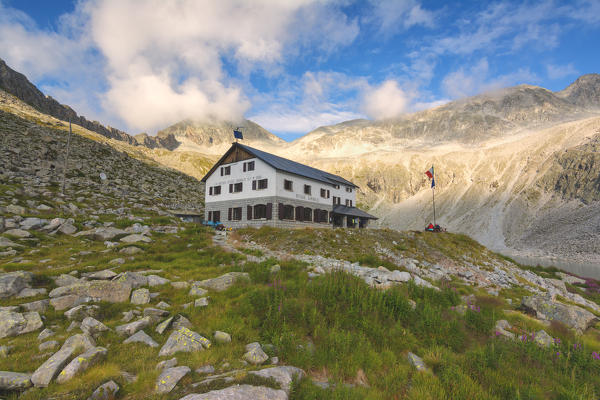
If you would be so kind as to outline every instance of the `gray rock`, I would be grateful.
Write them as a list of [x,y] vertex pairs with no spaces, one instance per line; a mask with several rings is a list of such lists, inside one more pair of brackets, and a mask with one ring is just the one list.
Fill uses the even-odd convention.
[[4,237],[0,237],[0,248],[11,247],[13,248],[18,247],[23,247],[23,246],[14,242],[9,239]]
[[157,333],[162,334],[170,327],[174,319],[174,317],[169,317],[158,325],[157,326],[155,330]]
[[236,385],[224,389],[211,391],[206,393],[198,394],[188,394],[179,400],[287,400],[288,396],[285,391],[261,386],[241,385]]
[[165,317],[169,315],[168,311],[156,308],[145,308],[143,312],[143,316],[148,316],[152,318],[156,321],[160,320],[161,317]]
[[293,379],[301,379],[306,375],[302,369],[292,366],[279,366],[264,369],[257,371],[252,371],[248,374],[268,379],[274,379],[280,386],[285,392],[289,394],[290,387]]
[[70,309],[64,313],[65,317],[70,320],[79,321],[83,321],[87,317],[96,317],[100,311],[100,307],[95,305],[79,305]]
[[195,370],[196,373],[199,374],[211,374],[215,372],[215,368],[211,365],[205,365]]
[[153,240],[146,236],[139,234],[131,234],[129,235],[124,237],[120,239],[121,242],[130,244],[140,242],[149,243]]
[[92,301],[92,298],[86,296],[82,296],[74,294],[66,295],[50,299],[50,303],[54,309],[58,311],[84,304]]
[[63,223],[58,230],[58,232],[59,232],[66,235],[72,235],[76,233],[77,231],[77,229],[73,224],[69,223]]
[[140,288],[142,289],[137,289],[132,292],[131,299],[131,303],[139,305],[144,304],[148,304],[150,301],[150,294],[149,290],[145,288]]
[[37,339],[40,341],[44,340],[49,337],[54,335],[55,333],[54,331],[48,328],[46,328],[39,334]]
[[87,275],[87,278],[91,280],[110,280],[117,276],[117,273],[109,269],[105,269],[105,270],[98,271]]
[[498,320],[495,327],[495,335],[498,336],[513,340],[515,339],[515,334],[507,330],[511,328],[510,322],[509,324],[508,321],[504,320]]
[[172,324],[172,328],[173,330],[177,330],[181,328],[186,328],[191,329],[192,325],[190,321],[182,315],[178,314],[175,318]]
[[44,313],[47,309],[50,303],[49,299],[42,299],[44,300],[33,301],[35,302],[24,303],[20,305],[20,307],[27,311],[35,311],[40,313]]
[[134,272],[127,271],[123,273],[118,274],[113,280],[115,282],[119,282],[128,284],[134,289],[144,286],[148,286],[148,278],[144,275]]
[[159,352],[159,356],[170,356],[180,351],[183,352],[190,352],[201,351],[205,348],[209,348],[211,344],[210,341],[197,333],[184,327],[182,327],[174,331],[173,331]]
[[43,323],[38,312],[32,312],[20,313],[8,311],[0,311],[0,338],[15,336],[35,331],[43,327]]
[[24,220],[20,222],[20,228],[26,230],[31,230],[31,229],[35,230],[40,228],[47,223],[47,220],[40,219],[40,218],[33,217],[29,217],[24,219]]
[[148,275],[148,285],[151,287],[158,286],[166,284],[170,282],[170,280],[161,277],[157,275]]
[[47,293],[47,289],[43,288],[36,288],[38,289],[30,288],[25,288],[15,297],[20,298],[33,297],[46,294]]
[[83,319],[80,327],[83,332],[91,336],[95,336],[101,333],[109,330],[109,328],[101,322],[93,318],[88,316]]
[[197,299],[196,299],[194,303],[194,306],[197,307],[204,307],[208,306],[208,298],[204,297],[201,298]]
[[56,379],[57,383],[64,383],[72,379],[76,375],[86,370],[90,367],[104,360],[108,352],[107,348],[99,347],[90,349],[76,357],[62,370]]
[[67,274],[63,274],[59,276],[54,278],[55,284],[60,287],[65,286],[67,286],[75,284],[82,283],[83,282],[79,279],[73,276]]
[[14,296],[18,294],[24,289],[30,286],[33,276],[31,272],[19,271],[0,274],[0,298],[8,298]]
[[243,355],[243,359],[250,363],[251,364],[255,365],[259,365],[263,363],[268,360],[269,356],[264,352],[260,346],[258,347],[254,347],[250,349]]
[[144,251],[138,247],[132,246],[127,246],[129,247],[122,248],[119,252],[119,253],[127,255],[134,255]]
[[0,371],[0,391],[20,391],[28,388],[32,386],[31,378],[31,374],[11,372],[7,371]]
[[80,322],[76,321],[72,321],[68,327],[67,327],[66,331],[69,332],[70,332],[74,330],[79,328],[81,324]]
[[177,289],[185,289],[189,287],[189,283],[187,282],[182,281],[178,282],[170,282],[171,286]]
[[543,330],[539,330],[541,331],[536,332],[534,338],[534,340],[539,346],[544,347],[550,347],[553,343],[553,338],[547,333]]
[[205,296],[208,292],[207,290],[200,287],[196,285],[196,281],[192,286],[188,294],[190,296]]
[[49,341],[41,343],[38,347],[39,351],[41,352],[54,350],[59,347],[59,342],[55,340],[51,341]]
[[29,232],[25,230],[21,229],[9,229],[4,232],[5,234],[19,238],[31,238],[33,235]]
[[428,372],[429,370],[428,369],[421,358],[413,353],[412,352],[408,352],[407,357],[409,361],[410,364],[414,366],[417,370],[423,372]]
[[176,367],[168,368],[162,371],[156,382],[155,391],[160,394],[169,393],[185,375],[191,372],[190,368],[186,366],[180,366]]
[[205,280],[199,282],[198,286],[217,291],[223,291],[227,289],[236,283],[244,280],[249,281],[250,278],[248,273],[240,272],[231,272],[218,277]]
[[578,334],[582,333],[597,320],[597,317],[592,313],[580,307],[569,305],[554,301],[552,297],[547,295],[541,296],[527,296],[522,298],[522,307],[527,311],[531,313],[537,318],[549,321],[556,320],[574,329]]
[[228,333],[220,331],[215,331],[214,336],[215,341],[218,343],[227,343],[231,342],[231,337]]
[[122,321],[125,322],[130,322],[135,316],[135,315],[132,310],[125,312],[123,312],[123,316]]
[[13,204],[11,204],[5,207],[7,213],[17,215],[23,215],[26,213],[26,209],[22,206],[17,205]]
[[165,360],[160,362],[156,365],[156,369],[161,370],[165,369],[166,368],[171,368],[176,366],[178,361],[177,362],[177,358],[171,358],[173,359]]
[[112,227],[100,227],[92,230],[79,232],[74,236],[81,236],[88,237],[95,240],[104,241],[110,240],[119,235],[123,235],[127,233],[126,231]]
[[111,400],[115,398],[119,390],[119,387],[114,381],[110,380],[97,388],[87,400]]
[[163,301],[159,302],[156,306],[157,308],[166,309],[170,308],[171,306],[167,303]]
[[138,331],[143,329],[150,325],[151,321],[151,317],[145,317],[136,321],[123,325],[117,326],[116,332],[121,335],[131,336]]
[[404,271],[394,270],[389,276],[389,280],[393,281],[402,282],[406,282],[411,281],[412,277],[409,272]]
[[42,231],[49,232],[53,231],[59,228],[65,221],[63,218],[54,218],[46,225],[41,228]]
[[76,349],[76,346],[67,346],[63,345],[63,347],[44,362],[33,374],[31,380],[34,386],[39,387],[47,387],[48,385],[64,367],[70,360]]
[[160,345],[155,341],[148,335],[142,330],[140,330],[131,336],[123,342],[124,344],[133,343],[142,343],[147,345],[151,347],[157,347]]
[[121,258],[116,258],[109,261],[110,266],[111,265],[123,265],[125,263],[125,259]]
[[273,265],[270,269],[270,273],[272,273],[272,274],[280,272],[281,268],[282,267],[278,264]]
[[57,288],[51,291],[49,295],[51,298],[66,295],[75,295],[96,298],[102,301],[113,302],[123,302],[128,301],[133,286],[126,282],[117,280],[109,281],[96,280],[96,281],[83,282],[67,286]]
[[0,346],[0,357],[5,358],[10,354],[12,347],[13,346],[9,346],[4,345]]

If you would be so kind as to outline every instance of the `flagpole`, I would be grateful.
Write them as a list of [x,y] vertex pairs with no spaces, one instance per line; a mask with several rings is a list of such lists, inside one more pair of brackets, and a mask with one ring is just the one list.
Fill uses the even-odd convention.
[[432,187],[432,193],[433,203],[433,207],[434,225],[434,229],[437,224],[436,223],[436,218],[435,201],[435,187]]

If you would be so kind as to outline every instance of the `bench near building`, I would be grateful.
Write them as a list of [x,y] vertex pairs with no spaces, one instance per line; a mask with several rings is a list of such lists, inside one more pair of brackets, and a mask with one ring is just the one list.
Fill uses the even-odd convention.
[[357,186],[341,177],[240,144],[236,142],[201,180],[205,183],[205,217],[206,221],[221,222],[228,227],[260,226],[265,225],[280,227],[326,227],[330,226],[337,227],[363,228],[368,226],[369,221],[377,218],[355,207]]

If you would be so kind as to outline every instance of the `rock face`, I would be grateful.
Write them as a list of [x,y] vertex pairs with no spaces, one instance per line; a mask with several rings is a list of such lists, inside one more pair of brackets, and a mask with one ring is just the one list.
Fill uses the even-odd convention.
[[583,333],[597,318],[594,314],[582,308],[576,306],[568,305],[555,301],[550,296],[527,296],[522,298],[522,307],[527,311],[531,313],[537,318],[549,321],[556,320],[574,329],[579,333]]
[[211,344],[210,341],[197,333],[185,327],[181,327],[174,331],[173,331],[159,352],[159,356],[170,356],[180,351],[185,352],[201,351],[205,348],[209,348]]
[[201,394],[190,394],[180,399],[181,400],[260,400],[286,400],[289,398],[284,390],[277,390],[260,386],[238,385],[220,390],[216,390]]
[[217,291],[223,291],[227,289],[237,282],[250,279],[248,273],[238,272],[230,272],[219,277],[205,280],[199,282],[198,286]]
[[8,311],[0,311],[0,338],[19,335],[37,330],[43,327],[43,323],[38,313],[34,312],[20,313]]
[[183,377],[191,371],[189,367],[185,366],[178,366],[180,367],[175,367],[164,369],[158,378],[156,382],[156,386],[155,391],[160,394],[169,393]]
[[31,378],[31,374],[20,373],[5,371],[0,371],[0,390],[6,391],[23,390],[28,388],[32,386]]
[[20,293],[23,289],[27,288],[31,284],[32,278],[32,273],[23,271],[16,271],[14,272],[0,274],[0,299],[4,298],[8,298],[16,295]]

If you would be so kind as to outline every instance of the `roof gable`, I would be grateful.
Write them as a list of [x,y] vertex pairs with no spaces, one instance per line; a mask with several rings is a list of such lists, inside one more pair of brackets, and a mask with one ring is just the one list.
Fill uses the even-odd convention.
[[[247,146],[241,144],[236,142],[232,146],[225,154],[202,179],[203,183],[224,161],[232,159],[235,155],[234,151],[241,149],[244,153],[252,155],[278,170],[334,185],[344,184],[349,186],[358,187],[358,186],[347,180],[341,177],[312,167],[287,159]],[[241,161],[241,159],[235,159],[235,161],[228,161],[230,162]]]

